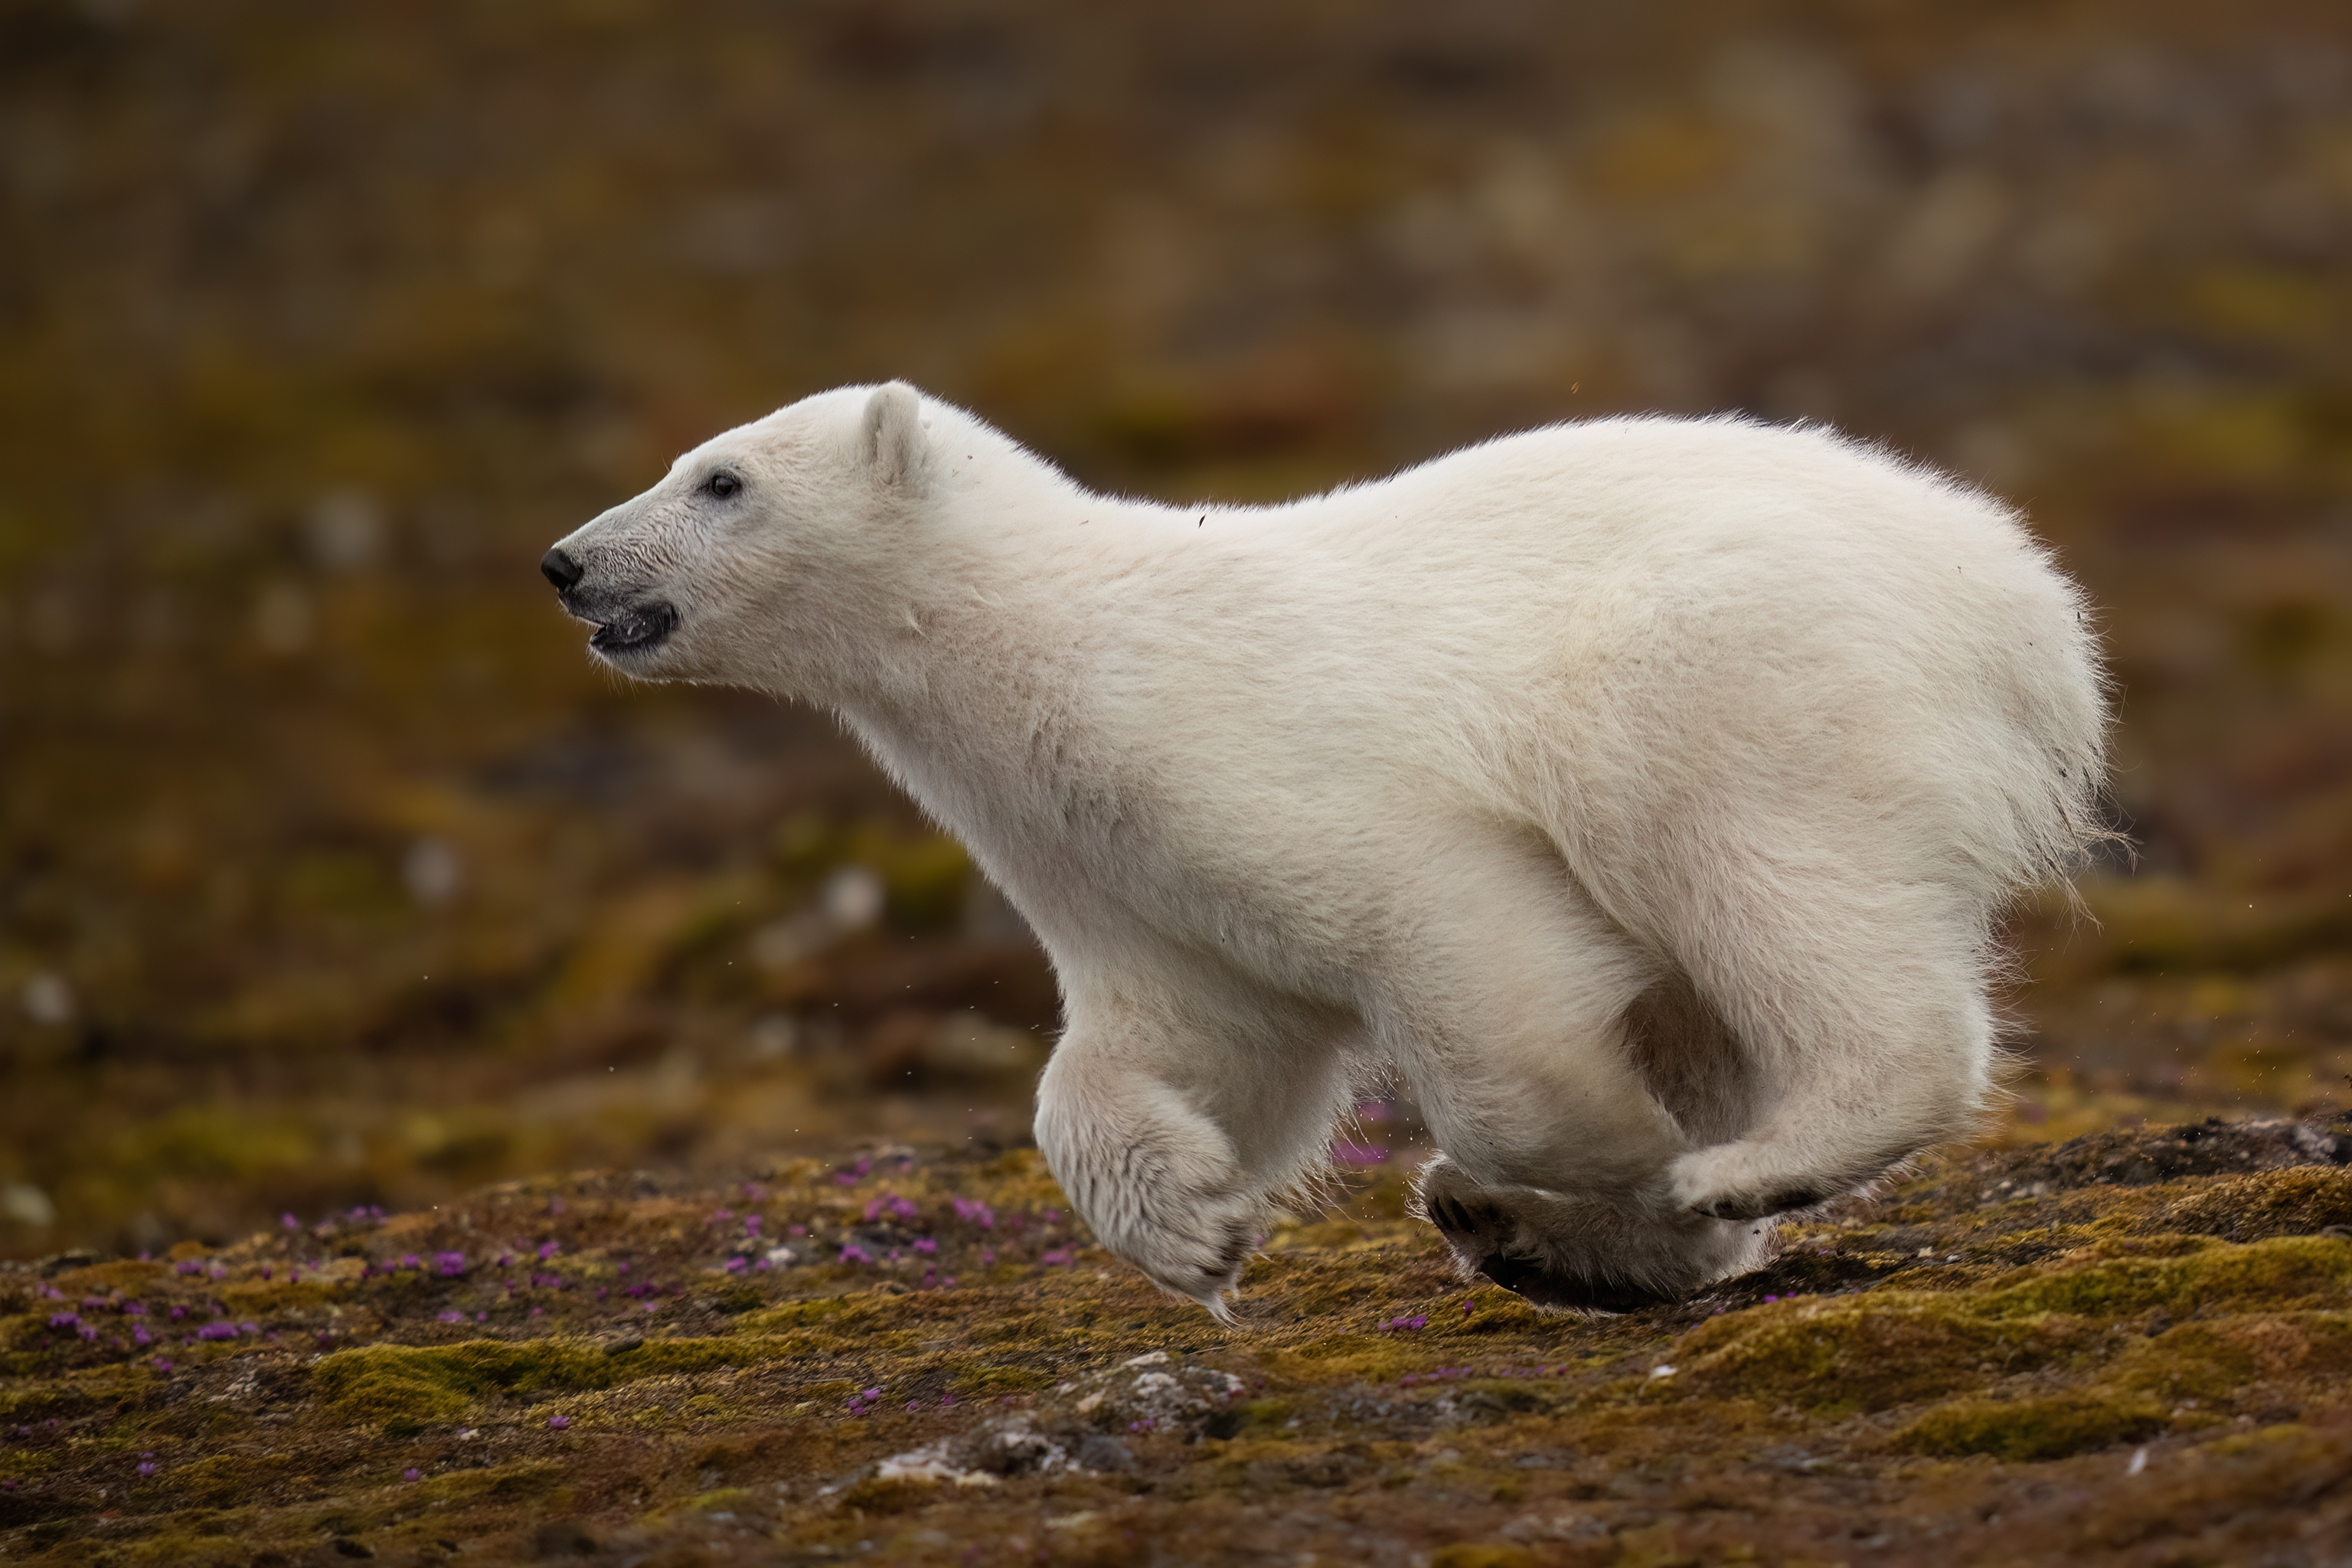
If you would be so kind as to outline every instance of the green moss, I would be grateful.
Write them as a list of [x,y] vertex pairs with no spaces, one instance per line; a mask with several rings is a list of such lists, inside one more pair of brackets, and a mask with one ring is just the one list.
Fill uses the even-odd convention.
[[1956,1402],[1927,1412],[1897,1434],[1893,1445],[1903,1451],[1948,1458],[1987,1456],[2019,1462],[2053,1459],[2123,1442],[2142,1440],[2163,1432],[2167,1424],[2163,1408],[2141,1398],[2085,1393],[2005,1402],[1979,1400]]
[[731,1338],[649,1341],[619,1354],[581,1341],[471,1342],[443,1347],[368,1346],[333,1353],[313,1371],[319,1387],[338,1411],[349,1419],[378,1422],[413,1433],[428,1423],[456,1418],[484,1398],[498,1394],[581,1392],[608,1388],[633,1380],[743,1364],[789,1352],[782,1343]]
[[821,1330],[835,1335],[862,1334],[893,1322],[902,1315],[901,1298],[869,1292],[799,1299],[745,1313],[738,1320],[738,1331],[749,1334],[782,1334],[790,1331]]
[[547,1461],[525,1461],[498,1467],[463,1470],[424,1479],[416,1486],[413,1494],[418,1502],[454,1505],[496,1500],[541,1498],[561,1489],[565,1478],[564,1467]]
[[2037,1366],[2065,1353],[2079,1335],[2079,1326],[2061,1321],[2019,1321],[1990,1319],[1973,1311],[1965,1298],[1887,1292],[1864,1297],[1780,1304],[1713,1320],[1687,1334],[1676,1350],[1679,1375],[1660,1392],[1673,1397],[1700,1394],[1788,1403],[1817,1410],[1882,1409],[1952,1392],[1975,1380],[1988,1365],[2010,1372]]
[[1244,1402],[1229,1412],[1231,1428],[1237,1432],[1254,1431],[1262,1432],[1280,1429],[1293,1416],[1295,1408],[1291,1402],[1279,1398],[1257,1398]]
[[2168,1400],[2229,1401],[2263,1381],[2336,1380],[2352,1373],[2352,1314],[2315,1313],[2251,1314],[2185,1323],[2130,1347],[2116,1362],[2109,1376],[2115,1384]]
[[2237,1247],[2210,1245],[2174,1258],[2111,1261],[2092,1268],[2058,1268],[2007,1288],[1981,1293],[1973,1309],[1986,1316],[2018,1317],[2052,1312],[2108,1315],[2160,1309],[2179,1311],[2251,1305],[2283,1307],[2341,1300],[2352,1280],[2352,1246],[2332,1238],[2296,1236]]

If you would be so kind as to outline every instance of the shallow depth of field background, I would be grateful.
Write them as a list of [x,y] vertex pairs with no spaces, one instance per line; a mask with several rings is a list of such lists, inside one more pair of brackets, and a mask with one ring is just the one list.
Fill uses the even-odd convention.
[[819,716],[722,692],[626,688],[593,668],[534,569],[553,538],[655,479],[678,448],[817,388],[898,374],[977,410],[1091,483],[1174,498],[1280,499],[1540,421],[1645,409],[1826,420],[1974,477],[2019,500],[2103,607],[2122,703],[2117,808],[2138,849],[2084,882],[2092,920],[2025,910],[2016,1137],[2137,1115],[2244,1114],[2352,1099],[2352,13],[2326,3],[1267,5],[1265,0],[497,5],[17,1],[0,7],[0,1255],[156,1247],[361,1203],[411,1205],[506,1174],[598,1165],[738,1170],[854,1138],[1017,1140],[1055,1014],[1051,981],[1018,922]]

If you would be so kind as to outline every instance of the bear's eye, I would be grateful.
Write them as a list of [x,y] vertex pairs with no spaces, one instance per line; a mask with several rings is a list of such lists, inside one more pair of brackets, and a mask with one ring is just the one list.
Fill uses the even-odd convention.
[[704,482],[703,488],[706,492],[715,497],[722,499],[733,496],[740,491],[742,483],[738,477],[729,472],[722,470],[712,473]]

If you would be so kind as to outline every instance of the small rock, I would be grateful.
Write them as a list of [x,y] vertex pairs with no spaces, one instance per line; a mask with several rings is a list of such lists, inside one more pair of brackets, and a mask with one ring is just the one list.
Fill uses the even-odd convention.
[[1131,1452],[1125,1444],[1117,1438],[1097,1433],[1087,1436],[1078,1443],[1075,1455],[1076,1462],[1086,1469],[1107,1473],[1123,1472],[1133,1468],[1135,1462]]

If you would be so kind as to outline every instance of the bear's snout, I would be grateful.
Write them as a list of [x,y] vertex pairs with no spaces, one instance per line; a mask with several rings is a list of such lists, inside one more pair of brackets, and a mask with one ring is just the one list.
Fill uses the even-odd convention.
[[[555,587],[563,608],[573,616],[595,626],[588,646],[604,657],[648,653],[666,642],[681,622],[680,613],[673,603],[638,588],[614,585],[598,552],[591,550],[587,563],[560,543],[547,552],[539,563],[543,576]],[[597,582],[590,583],[590,563],[595,563]]]
[[578,584],[584,574],[584,569],[561,547],[550,548],[540,563],[543,576],[560,592],[567,592]]

